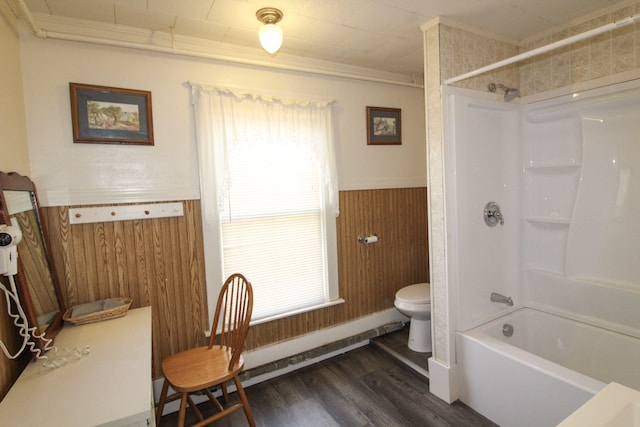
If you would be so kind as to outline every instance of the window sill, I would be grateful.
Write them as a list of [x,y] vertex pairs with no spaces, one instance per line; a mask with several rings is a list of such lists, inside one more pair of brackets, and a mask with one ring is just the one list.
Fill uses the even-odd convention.
[[[288,312],[263,318],[258,320],[252,321],[250,322],[250,326],[254,326],[276,320],[289,317],[303,313],[325,308],[330,307],[336,305],[345,303],[345,299],[339,298],[338,299],[320,304],[312,306],[302,308]],[[210,337],[212,331],[208,330],[205,333],[205,337]]]
[[339,297],[338,299],[320,304],[312,306],[306,307],[276,315],[270,316],[253,321],[251,321],[250,326],[253,326],[284,318],[289,317],[303,313],[325,308],[340,304],[344,304],[345,300]]

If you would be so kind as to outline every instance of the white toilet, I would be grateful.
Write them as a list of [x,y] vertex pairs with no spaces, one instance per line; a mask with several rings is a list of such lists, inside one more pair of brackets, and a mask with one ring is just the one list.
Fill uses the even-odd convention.
[[409,336],[408,347],[412,350],[418,352],[432,352],[431,334],[430,301],[430,288],[429,283],[420,283],[404,287],[396,293],[394,304],[397,309],[403,314],[411,318]]

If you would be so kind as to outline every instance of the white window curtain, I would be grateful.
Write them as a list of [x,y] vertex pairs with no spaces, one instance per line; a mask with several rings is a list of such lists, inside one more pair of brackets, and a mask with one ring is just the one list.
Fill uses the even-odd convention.
[[270,96],[233,89],[192,84],[204,222],[219,231],[219,248],[212,248],[222,267],[216,270],[223,276],[236,272],[247,274],[255,286],[254,319],[266,318],[329,302],[337,293],[329,290],[327,268],[327,225],[327,218],[334,218],[339,214],[336,164],[334,151],[331,100],[313,101]]

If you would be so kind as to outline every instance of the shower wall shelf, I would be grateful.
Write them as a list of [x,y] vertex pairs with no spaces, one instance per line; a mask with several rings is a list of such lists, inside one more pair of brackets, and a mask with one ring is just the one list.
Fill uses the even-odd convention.
[[579,163],[569,163],[565,164],[556,164],[534,165],[526,166],[524,170],[538,171],[542,171],[547,170],[551,171],[556,170],[564,170],[562,169],[570,170],[579,169],[582,165]]
[[551,224],[568,225],[572,222],[570,218],[550,218],[534,217],[530,217],[525,219],[528,220],[526,221],[533,223],[540,223],[545,224],[543,223]]
[[529,270],[533,269],[563,275],[565,272],[565,262],[566,248],[569,231],[569,223],[549,222],[537,222],[527,221],[525,231],[527,245],[525,250],[526,262],[524,266],[525,270]]
[[524,143],[524,159],[523,173],[525,196],[524,216],[525,270],[534,270],[561,275],[566,273],[566,263],[567,247],[583,165],[583,133],[582,122],[576,117],[569,115],[560,117],[554,116],[527,122],[530,137]]

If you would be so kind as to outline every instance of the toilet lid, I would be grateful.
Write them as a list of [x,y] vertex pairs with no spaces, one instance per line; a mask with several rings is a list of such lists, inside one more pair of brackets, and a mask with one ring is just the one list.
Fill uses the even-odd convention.
[[401,288],[396,294],[396,300],[406,302],[418,304],[425,303],[430,303],[430,288],[428,283],[420,283],[418,284],[411,285]]

